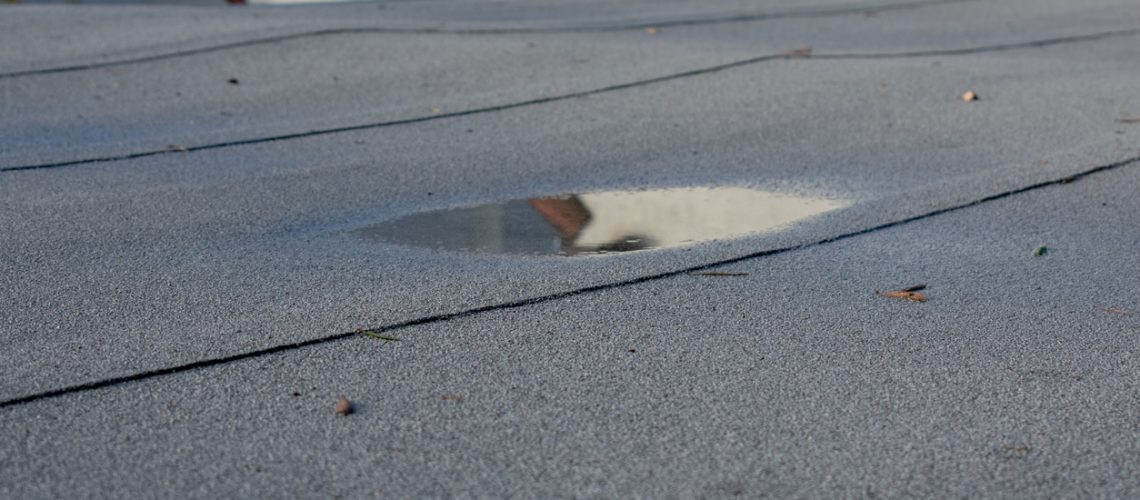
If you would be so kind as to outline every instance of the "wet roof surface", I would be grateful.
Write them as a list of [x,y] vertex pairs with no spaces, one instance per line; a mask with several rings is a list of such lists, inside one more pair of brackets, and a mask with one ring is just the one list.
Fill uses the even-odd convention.
[[780,194],[739,187],[682,187],[631,191],[607,191],[536,197],[410,214],[368,226],[357,231],[361,236],[383,242],[444,250],[525,255],[588,256],[691,245],[701,242],[739,238],[788,226],[805,218],[844,206],[837,201]]
[[[1135,214],[1140,98],[1135,90],[1140,13],[1127,1],[677,1],[501,2],[427,0],[271,9],[138,5],[4,5],[0,15],[0,286],[0,498],[157,496],[174,489],[185,496],[607,496],[1138,496],[1140,396]],[[583,259],[533,258],[435,250],[361,237],[360,229],[413,214],[500,201],[673,186],[756,186],[766,192],[844,201],[843,207],[747,236]],[[922,304],[874,294],[926,284]],[[341,394],[355,401],[356,413],[337,417],[333,405]]]

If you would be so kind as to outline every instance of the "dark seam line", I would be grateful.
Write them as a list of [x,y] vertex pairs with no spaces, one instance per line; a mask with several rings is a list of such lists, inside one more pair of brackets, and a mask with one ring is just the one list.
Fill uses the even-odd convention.
[[584,97],[722,71],[738,67],[774,60],[863,60],[928,57],[935,56],[954,56],[1042,47],[1061,44],[1099,40],[1140,34],[1140,28],[1025,42],[966,48],[879,54],[823,54],[819,55],[773,54],[642,80],[613,85],[596,89],[462,111],[390,121],[314,130],[310,131],[194,146],[177,149],[162,149],[127,154],[31,165],[0,167],[0,173],[5,172],[46,169],[135,159],[165,154],[183,153],[319,136],[323,135],[404,125],[502,111],[516,108]]
[[172,367],[154,370],[77,385],[16,398],[0,402],[0,408],[25,404],[31,402],[184,372],[342,340],[365,333],[383,333],[405,328],[448,321],[477,315],[482,313],[519,308],[586,294],[656,281],[685,274],[707,270],[745,261],[797,251],[849,239],[949,213],[1055,185],[1066,184],[1088,176],[1122,167],[1140,161],[1140,156],[1100,166],[1061,178],[1037,183],[963,203],[859,230],[807,243],[762,251],[676,270],[610,283],[585,287],[538,297],[479,307],[458,312],[429,316],[370,329],[341,333],[319,338],[218,358],[209,359]]
[[713,72],[772,59],[785,59],[793,56],[780,54],[763,56],[695,70],[584,91],[456,112],[438,114],[392,121],[314,130],[303,132],[188,147],[181,149],[163,149],[113,156],[68,161],[53,163],[0,168],[0,172],[43,169],[65,167],[85,164],[127,160],[164,154],[181,153],[309,137],[346,132],[389,127],[501,111],[521,107],[578,98]]
[[1095,41],[1113,38],[1132,36],[1140,34],[1140,28],[1126,29],[1032,41],[1011,43],[958,49],[942,49],[894,53],[842,54],[831,54],[809,55],[804,58],[811,59],[860,59],[865,60],[919,58],[923,57],[971,55],[980,53],[997,52],[1029,48],[1037,48],[1072,43]]
[[655,23],[645,22],[621,25],[590,27],[542,28],[457,29],[437,28],[350,28],[328,29],[274,36],[193,49],[100,63],[92,63],[61,67],[0,73],[0,79],[98,69],[151,62],[259,45],[276,43],[300,39],[352,34],[465,35],[557,34],[564,33],[591,33],[639,30],[653,27],[662,28],[696,26],[795,18],[811,18],[903,10],[937,5],[977,1],[973,0],[927,0],[877,6],[857,6],[815,10],[737,15],[719,18],[664,21]]

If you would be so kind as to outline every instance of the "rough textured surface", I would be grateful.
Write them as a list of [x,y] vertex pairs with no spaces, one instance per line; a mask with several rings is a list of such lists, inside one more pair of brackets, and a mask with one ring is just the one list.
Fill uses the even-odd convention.
[[[260,9],[156,6],[3,6],[0,77],[0,401],[0,497],[247,496],[809,496],[1140,496],[1140,417],[1137,199],[1138,163],[931,217],[922,215],[1140,156],[1140,96],[1135,91],[1140,15],[1128,2],[943,2],[893,9],[839,2],[556,3],[421,1]],[[378,244],[352,232],[377,221],[420,210],[583,190],[688,185],[744,185],[844,199],[850,207],[768,234],[671,250],[579,259],[465,255]],[[717,268],[747,277],[676,276],[388,331],[401,342],[354,337],[23,402],[27,396],[428,317],[570,291],[828,239],[915,217],[914,222]],[[323,34],[170,57],[161,54],[276,36],[365,26],[388,32]],[[198,150],[32,170],[16,168],[166,149],[171,144]],[[927,283],[926,304],[875,297],[873,292]],[[153,56],[156,60],[42,74],[24,72]],[[359,125],[368,128],[275,140],[259,139]],[[601,89],[592,94],[500,109],[487,108]],[[783,54],[805,43],[813,57],[752,59]],[[333,407],[343,394],[356,412],[339,418]]]

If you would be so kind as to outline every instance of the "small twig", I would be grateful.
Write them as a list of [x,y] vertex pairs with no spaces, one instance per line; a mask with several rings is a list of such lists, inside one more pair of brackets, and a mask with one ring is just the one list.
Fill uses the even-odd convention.
[[1116,307],[1105,307],[1104,310],[1108,312],[1122,316],[1126,316],[1131,315],[1131,312],[1125,309]]

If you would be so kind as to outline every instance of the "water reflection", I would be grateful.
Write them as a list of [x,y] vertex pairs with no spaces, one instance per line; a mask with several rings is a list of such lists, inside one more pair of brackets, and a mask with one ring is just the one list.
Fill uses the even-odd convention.
[[508,201],[463,208],[419,213],[375,224],[358,231],[365,237],[391,243],[448,250],[533,255],[553,255],[576,256],[679,246],[701,241],[737,237],[770,230],[845,205],[839,201],[782,194],[735,187],[703,187],[634,191],[596,192]]

